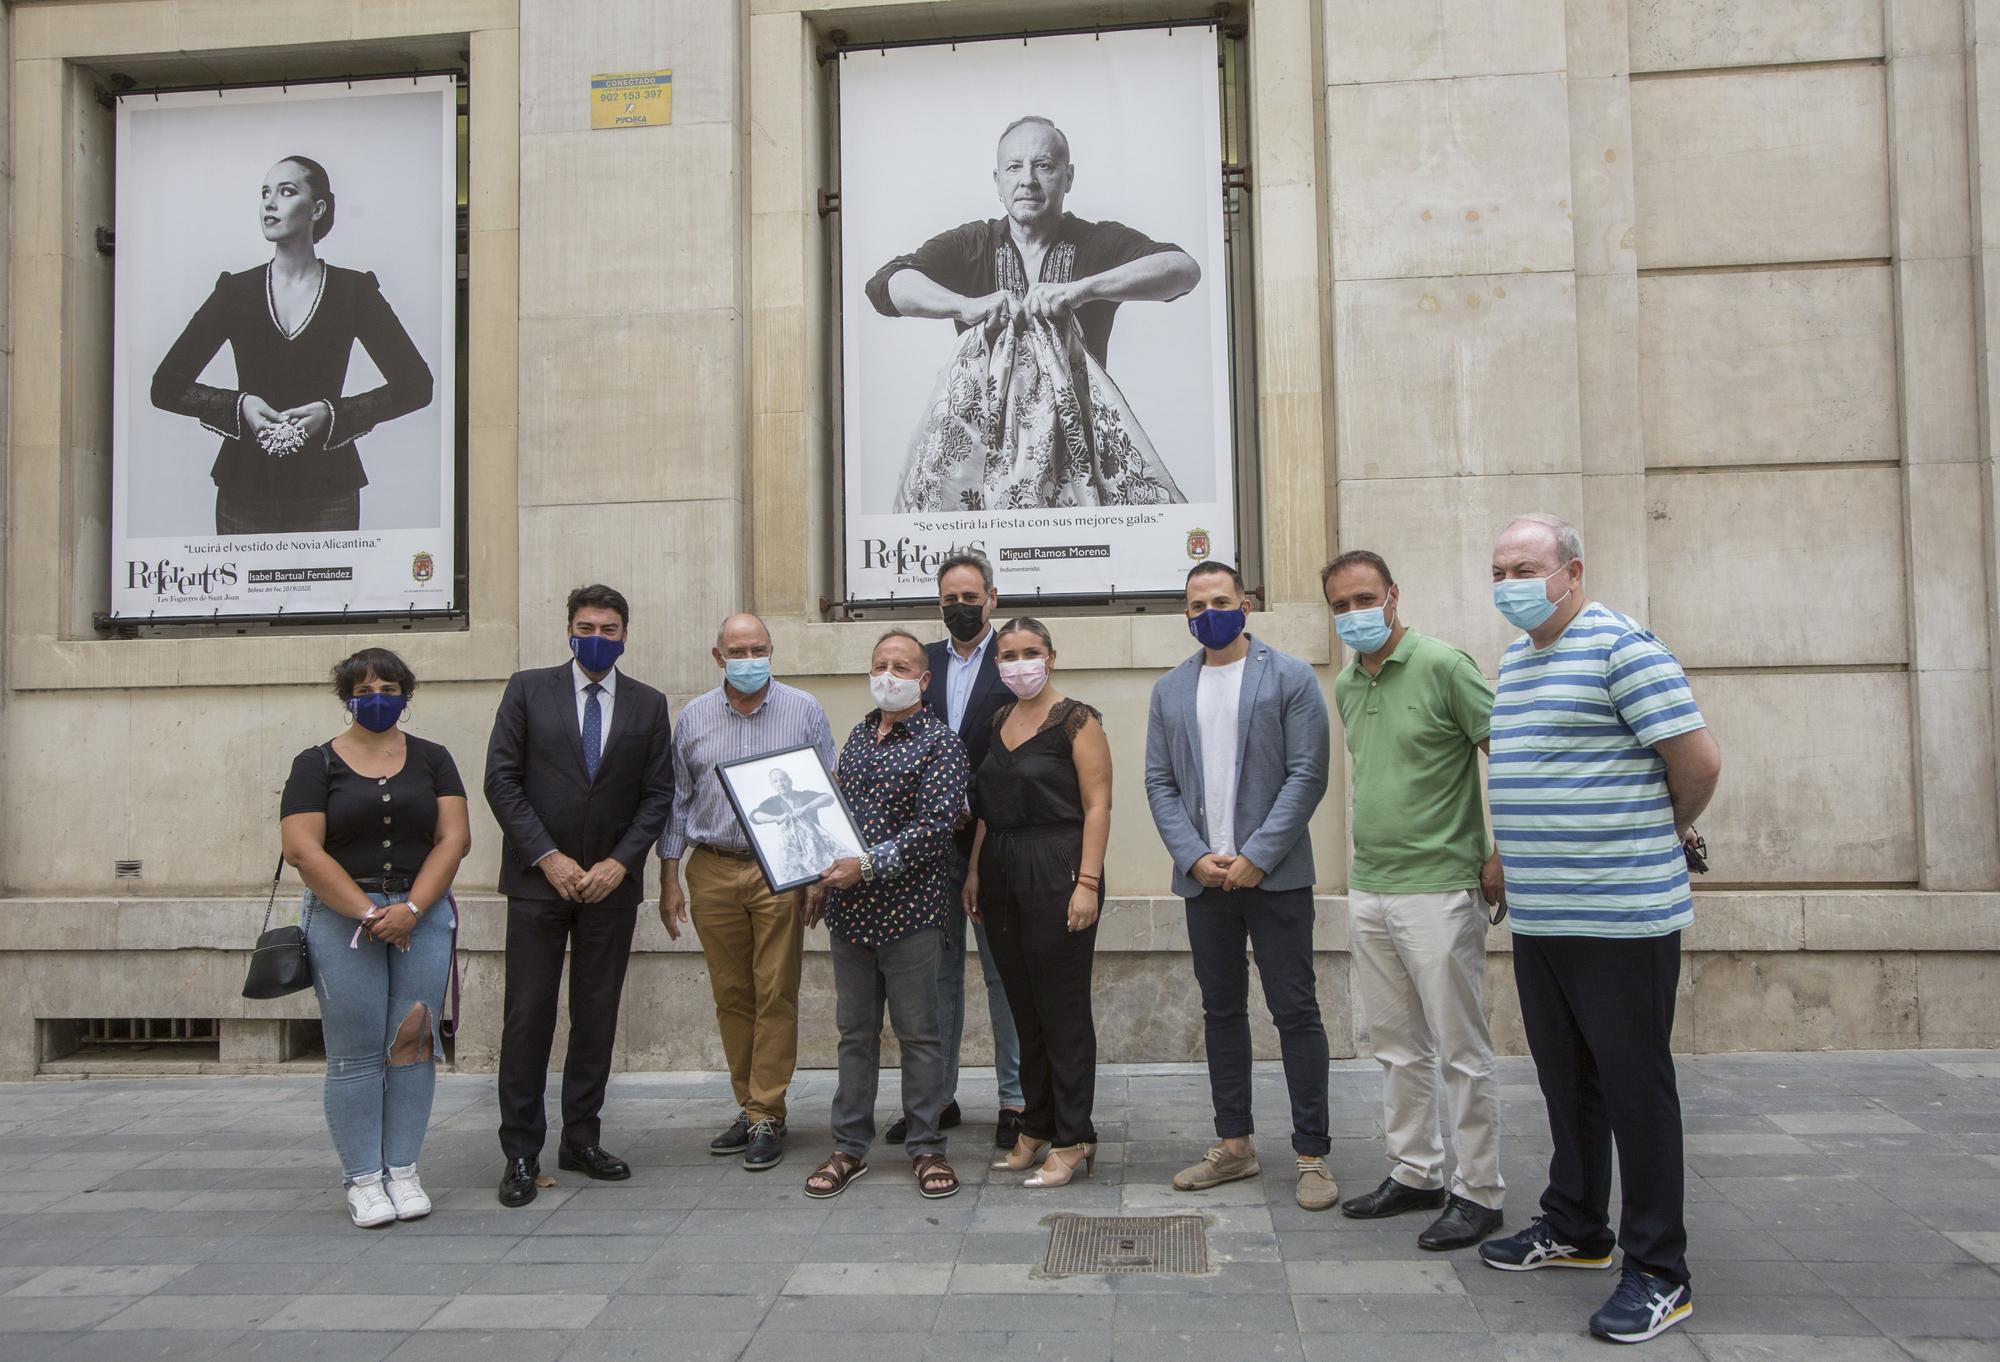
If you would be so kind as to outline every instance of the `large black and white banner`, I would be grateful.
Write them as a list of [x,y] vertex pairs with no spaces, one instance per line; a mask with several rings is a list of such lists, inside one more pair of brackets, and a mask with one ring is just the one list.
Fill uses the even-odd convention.
[[1192,560],[1236,558],[1217,47],[1211,27],[1123,31],[845,53],[839,69],[846,597],[855,601],[930,594],[939,560],[961,548],[985,551],[1008,599],[1178,590]]
[[450,610],[455,604],[456,89],[451,76],[122,97],[117,111],[112,616],[131,620]]

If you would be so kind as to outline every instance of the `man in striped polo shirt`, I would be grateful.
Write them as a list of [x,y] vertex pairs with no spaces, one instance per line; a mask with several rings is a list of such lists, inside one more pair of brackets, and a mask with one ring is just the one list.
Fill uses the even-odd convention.
[[1689,1317],[1681,1116],[1670,1046],[1682,930],[1693,918],[1684,848],[1718,781],[1721,759],[1673,653],[1636,622],[1586,597],[1581,536],[1561,518],[1535,513],[1510,523],[1494,548],[1494,603],[1511,624],[1526,631],[1502,655],[1490,730],[1489,800],[1513,933],[1515,975],[1525,1029],[1544,1093],[1554,1146],[1541,1216],[1520,1233],[1481,1245],[1482,1260],[1499,1270],[1611,1266],[1610,1189],[1614,1140],[1624,1194],[1616,1243],[1626,1252],[1619,1287],[1589,1321],[1592,1333],[1619,1342],[1640,1342]]

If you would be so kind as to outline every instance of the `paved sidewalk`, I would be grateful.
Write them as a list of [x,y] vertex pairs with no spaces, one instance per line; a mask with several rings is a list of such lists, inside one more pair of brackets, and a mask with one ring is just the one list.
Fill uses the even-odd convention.
[[[606,1144],[637,1167],[633,1182],[592,1185],[569,1173],[526,1210],[500,1209],[492,1079],[443,1078],[422,1170],[440,1208],[429,1220],[372,1232],[348,1224],[312,1078],[197,1078],[0,1085],[0,1359],[397,1359],[539,1362],[544,1359],[1026,1360],[1552,1360],[1612,1354],[1583,1331],[1614,1273],[1497,1274],[1466,1253],[1428,1256],[1414,1246],[1422,1217],[1366,1224],[1293,1206],[1282,1076],[1261,1065],[1257,1093],[1265,1177],[1195,1196],[1173,1193],[1166,1180],[1209,1142],[1206,1080],[1199,1067],[1123,1066],[1101,1072],[1097,1112],[1105,1143],[1094,1179],[1035,1193],[990,1173],[990,1071],[965,1073],[972,1124],[954,1133],[952,1152],[968,1185],[956,1199],[923,1202],[897,1152],[880,1146],[872,1173],[835,1202],[806,1201],[800,1184],[825,1150],[831,1074],[805,1074],[796,1093],[787,1162],[763,1175],[706,1154],[706,1140],[734,1115],[725,1080],[713,1075],[630,1075],[613,1081]],[[1701,1057],[1682,1061],[1696,1311],[1689,1323],[1642,1348],[1648,1359],[1995,1362],[2000,1339],[2000,1053],[1929,1052]],[[1196,1208],[1206,1215],[1219,1268],[1205,1278],[1035,1279],[1052,1211],[1145,1214]],[[1379,1078],[1368,1061],[1334,1066],[1332,1166],[1348,1195],[1381,1178]],[[1511,1228],[1531,1214],[1548,1140],[1530,1065],[1502,1060]]]

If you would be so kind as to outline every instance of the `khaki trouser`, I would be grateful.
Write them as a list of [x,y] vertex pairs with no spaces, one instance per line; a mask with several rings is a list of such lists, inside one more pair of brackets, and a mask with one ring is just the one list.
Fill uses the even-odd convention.
[[1384,895],[1350,890],[1350,946],[1372,1050],[1384,1069],[1384,1119],[1392,1177],[1408,1186],[1425,1190],[1444,1187],[1444,1153],[1437,1098],[1440,1063],[1449,1101],[1457,1165],[1450,1190],[1491,1210],[1502,1206],[1504,1187],[1497,1154],[1498,1106],[1491,1040],[1482,1010],[1487,918],[1467,892]]
[[772,895],[755,859],[733,859],[696,847],[686,861],[686,884],[691,920],[703,949],[715,1002],[717,1019],[737,1104],[751,1121],[785,1118],[787,1088],[795,1070],[797,1055],[797,1002],[800,983],[803,925],[799,910],[800,892]]

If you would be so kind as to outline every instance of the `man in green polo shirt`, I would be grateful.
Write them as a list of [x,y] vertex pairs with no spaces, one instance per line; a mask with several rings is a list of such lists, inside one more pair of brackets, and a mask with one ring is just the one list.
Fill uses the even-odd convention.
[[[1335,694],[1352,768],[1354,857],[1350,879],[1350,946],[1372,1048],[1385,1073],[1384,1119],[1391,1170],[1376,1190],[1343,1203],[1345,1216],[1372,1220],[1419,1208],[1443,1211],[1417,1238],[1421,1248],[1440,1251],[1473,1245],[1499,1229],[1504,1186],[1497,1153],[1499,1114],[1491,1041],[1482,1010],[1487,913],[1472,892],[1493,904],[1501,899],[1500,865],[1485,829],[1478,752],[1486,747],[1494,691],[1469,655],[1407,627],[1399,617],[1399,594],[1385,561],[1376,553],[1355,549],[1340,555],[1321,574],[1339,637],[1357,656],[1336,678]],[[1457,1164],[1447,1193],[1437,1095],[1441,1071],[1448,1098]]]

